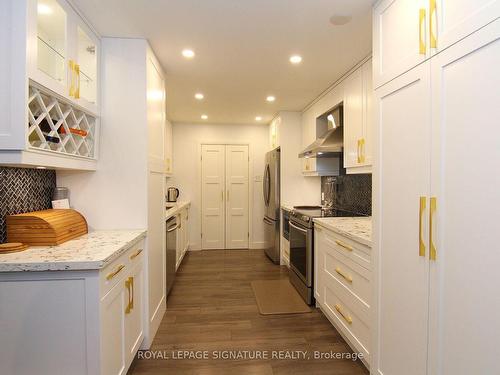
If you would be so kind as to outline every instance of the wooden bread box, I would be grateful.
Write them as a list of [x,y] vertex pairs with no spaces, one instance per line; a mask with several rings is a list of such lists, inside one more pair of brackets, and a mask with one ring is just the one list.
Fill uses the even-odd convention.
[[14,215],[9,215],[6,217],[7,229],[7,238],[8,242],[19,242],[33,246],[58,245],[75,238],[88,233],[88,227],[85,218],[78,212],[72,209],[47,209],[49,210],[38,211]]

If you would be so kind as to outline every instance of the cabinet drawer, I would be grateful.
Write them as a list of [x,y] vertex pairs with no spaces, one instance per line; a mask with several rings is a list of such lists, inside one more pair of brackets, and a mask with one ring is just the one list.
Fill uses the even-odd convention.
[[369,355],[370,335],[370,330],[368,325],[351,309],[346,301],[339,297],[329,286],[325,285],[323,290],[324,298],[324,303],[321,305],[323,310],[335,324],[338,329],[343,333],[354,347],[353,349],[363,353],[367,359]]
[[353,261],[343,254],[333,249],[326,249],[321,255],[325,257],[322,263],[324,268],[318,271],[325,276],[325,283],[336,282],[340,284],[352,294],[352,298],[358,299],[360,302],[369,307],[371,299],[371,288],[370,284],[371,272]]
[[322,245],[326,249],[331,249],[343,254],[349,259],[367,269],[371,270],[371,262],[370,258],[371,249],[364,245],[360,244],[321,226],[315,225],[315,231],[323,232],[321,237],[322,239]]
[[100,279],[100,295],[104,296],[118,281],[122,279],[124,275],[128,273],[131,267],[142,260],[144,256],[144,241],[140,241],[132,246],[110,264],[100,271],[99,277]]

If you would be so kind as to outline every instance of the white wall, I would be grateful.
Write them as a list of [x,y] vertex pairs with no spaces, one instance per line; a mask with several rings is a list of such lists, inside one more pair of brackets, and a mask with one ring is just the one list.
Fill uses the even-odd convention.
[[167,186],[177,186],[180,191],[180,200],[188,200],[192,202],[190,214],[190,249],[197,250],[201,248],[201,172],[200,168],[201,144],[248,144],[250,160],[249,171],[249,187],[251,195],[250,202],[250,248],[261,248],[264,244],[264,227],[263,223],[264,209],[262,194],[262,179],[265,154],[268,150],[268,126],[260,124],[250,125],[201,124],[173,123],[173,143],[174,176],[167,180]]
[[[148,43],[144,40],[132,39],[102,38],[102,47],[101,88],[103,93],[114,93],[102,95],[100,140],[97,171],[89,172],[57,171],[57,186],[67,186],[70,190],[71,205],[85,216],[91,230],[148,228],[147,205],[147,184],[148,146],[146,113],[146,71],[145,56]],[[127,51],[126,59],[123,51]]]

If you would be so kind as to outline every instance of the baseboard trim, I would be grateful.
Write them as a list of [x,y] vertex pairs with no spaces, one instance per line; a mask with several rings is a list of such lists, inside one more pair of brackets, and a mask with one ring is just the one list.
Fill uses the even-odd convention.
[[265,249],[265,242],[263,241],[254,241],[249,244],[249,249]]

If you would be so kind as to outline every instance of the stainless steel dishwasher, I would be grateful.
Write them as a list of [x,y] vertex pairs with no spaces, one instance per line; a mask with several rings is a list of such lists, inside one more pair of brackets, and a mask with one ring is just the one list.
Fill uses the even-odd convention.
[[167,219],[166,224],[166,294],[168,295],[172,288],[174,283],[176,271],[176,252],[177,234],[177,230],[179,227],[179,221],[177,216],[174,216]]

